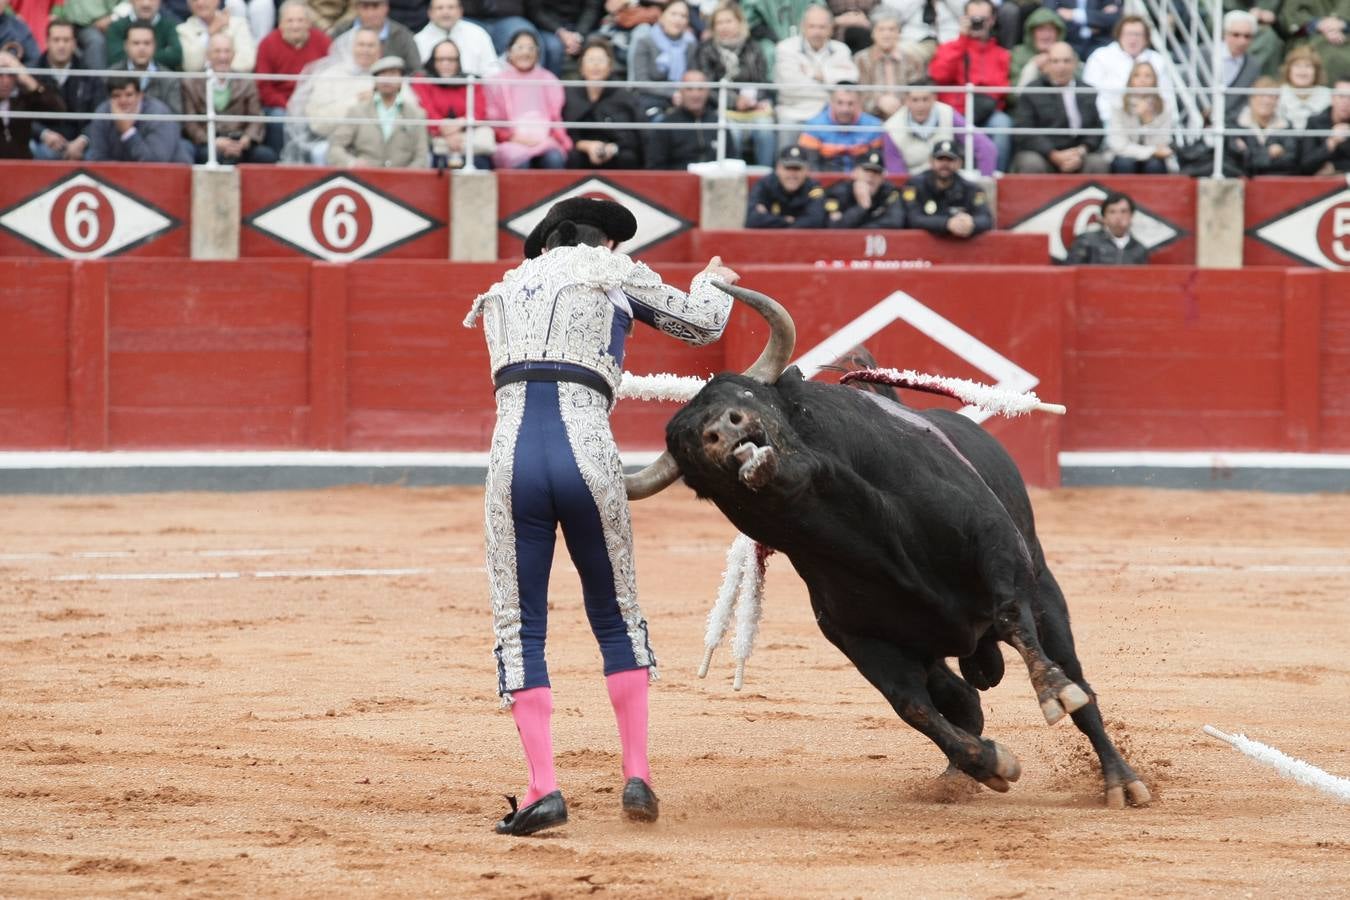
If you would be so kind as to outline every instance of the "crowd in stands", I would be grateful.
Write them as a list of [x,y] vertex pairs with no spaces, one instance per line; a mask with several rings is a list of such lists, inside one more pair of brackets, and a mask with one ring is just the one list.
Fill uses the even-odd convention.
[[[948,147],[981,173],[1207,173],[1213,157],[1180,131],[1183,107],[1174,84],[1177,67],[1146,20],[1114,0],[277,0],[0,0],[0,91],[4,158],[202,161],[210,156],[206,123],[148,120],[147,114],[215,115],[214,156],[220,162],[284,162],[355,166],[620,169],[679,169],[718,158],[718,117],[728,122],[726,152],[774,171],[773,183],[795,197],[798,169],[851,176],[820,195],[819,211],[763,213],[784,223],[869,221],[914,204],[875,181],[877,174],[920,176],[949,161],[934,148]],[[1349,0],[1225,0],[1220,67],[1228,127],[1223,166],[1230,175],[1350,172],[1350,96],[1333,96],[1333,88],[1350,91]],[[113,114],[106,120],[21,119],[8,114],[16,110]],[[156,78],[155,72],[209,73],[199,78]],[[80,75],[90,69],[126,72],[110,78]],[[269,126],[240,117],[292,118]],[[1297,136],[1300,129],[1329,130],[1330,136]],[[660,131],[632,128],[637,123],[662,123]],[[967,82],[984,90],[967,97]]]

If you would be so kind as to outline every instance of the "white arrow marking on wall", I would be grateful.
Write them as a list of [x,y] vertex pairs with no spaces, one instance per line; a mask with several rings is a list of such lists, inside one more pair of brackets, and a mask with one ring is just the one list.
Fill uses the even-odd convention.
[[[815,376],[823,366],[831,364],[846,352],[897,320],[906,322],[993,379],[995,387],[1016,392],[1029,391],[1039,383],[1039,379],[969,333],[904,292],[897,290],[798,358],[795,363],[807,379]],[[959,411],[979,424],[994,413],[967,405]]]

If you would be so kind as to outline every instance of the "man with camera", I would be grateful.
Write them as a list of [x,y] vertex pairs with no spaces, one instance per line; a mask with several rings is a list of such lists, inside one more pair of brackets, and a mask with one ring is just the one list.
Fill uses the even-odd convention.
[[[994,7],[990,0],[968,0],[960,26],[960,34],[956,39],[939,45],[929,65],[929,75],[936,85],[961,86],[969,83],[979,87],[1003,88],[998,91],[972,94],[974,124],[980,128],[1003,129],[1011,127],[1012,120],[1005,110],[1007,88],[1009,84],[1010,53],[994,41],[993,33],[995,22]],[[1007,172],[1011,149],[1011,136],[1006,133],[989,134],[998,150],[998,169]],[[943,92],[937,98],[963,113],[967,109],[965,93],[960,92]]]

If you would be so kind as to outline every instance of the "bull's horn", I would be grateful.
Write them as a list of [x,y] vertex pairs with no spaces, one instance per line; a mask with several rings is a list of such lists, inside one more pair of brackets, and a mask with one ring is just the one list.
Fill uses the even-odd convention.
[[[781,375],[795,348],[795,325],[786,309],[776,301],[761,293],[714,280],[714,285],[749,306],[762,316],[770,326],[769,340],[758,358],[743,374],[760,382],[773,383]],[[654,495],[675,482],[679,476],[678,465],[666,450],[651,464],[634,474],[625,476],[625,488],[629,500],[640,500]]]
[[749,306],[762,316],[770,326],[770,337],[759,357],[743,374],[762,382],[773,383],[779,378],[791,357],[795,347],[795,324],[786,309],[774,299],[756,291],[714,280],[713,284]]

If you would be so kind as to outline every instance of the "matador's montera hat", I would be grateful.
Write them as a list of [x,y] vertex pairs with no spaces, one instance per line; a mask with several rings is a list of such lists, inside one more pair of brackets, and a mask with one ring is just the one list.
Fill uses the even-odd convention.
[[535,258],[541,255],[550,234],[565,221],[592,226],[600,230],[610,239],[620,243],[633,237],[637,229],[636,219],[628,209],[614,201],[580,196],[576,196],[560,201],[552,206],[544,218],[536,226],[524,241],[524,257]]

